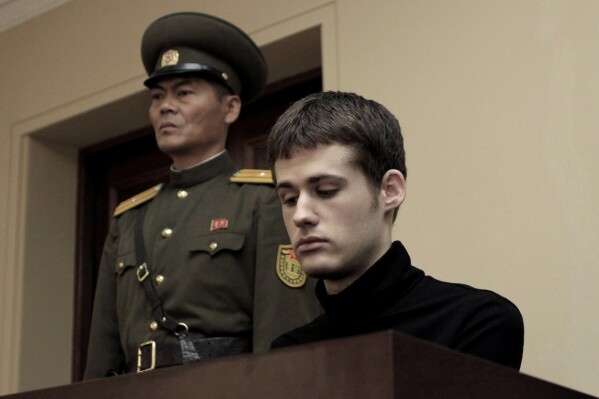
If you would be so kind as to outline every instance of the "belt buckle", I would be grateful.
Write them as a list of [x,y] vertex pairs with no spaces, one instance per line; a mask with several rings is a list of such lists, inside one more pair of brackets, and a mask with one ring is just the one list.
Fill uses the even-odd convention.
[[[155,369],[156,363],[156,342],[152,340],[140,344],[138,348],[137,359],[137,373],[149,371]],[[150,367],[142,369],[143,348],[148,347],[146,346],[150,346],[151,359],[150,363]]]
[[137,277],[139,281],[139,282],[143,282],[149,275],[149,271],[147,267],[147,265],[145,262],[139,266],[137,270]]

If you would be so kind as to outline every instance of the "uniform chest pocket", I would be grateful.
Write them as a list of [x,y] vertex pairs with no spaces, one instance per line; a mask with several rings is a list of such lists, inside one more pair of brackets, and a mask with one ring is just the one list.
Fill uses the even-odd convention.
[[123,275],[123,274],[133,270],[138,266],[136,257],[134,253],[128,253],[126,254],[117,256],[115,267],[115,274],[118,275]]
[[189,248],[191,252],[203,252],[213,256],[226,251],[235,252],[241,250],[244,245],[245,237],[243,234],[235,233],[221,233],[217,234],[211,234],[197,237]]

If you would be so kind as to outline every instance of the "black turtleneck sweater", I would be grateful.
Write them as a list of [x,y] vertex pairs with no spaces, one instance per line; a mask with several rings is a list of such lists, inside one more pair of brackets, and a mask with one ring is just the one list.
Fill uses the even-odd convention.
[[466,285],[443,282],[425,275],[423,271],[413,266],[406,250],[397,240],[386,253],[356,281],[336,295],[328,295],[322,280],[317,283],[316,294],[326,313],[310,323],[284,334],[273,342],[272,348],[281,347],[389,329],[394,329],[450,348],[514,368],[519,369],[522,357],[524,328],[522,316],[516,306],[508,300],[493,292],[474,288]]

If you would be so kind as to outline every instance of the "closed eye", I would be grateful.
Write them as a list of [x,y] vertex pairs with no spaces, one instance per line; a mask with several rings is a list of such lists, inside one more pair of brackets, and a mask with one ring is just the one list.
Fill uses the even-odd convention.
[[280,199],[281,203],[285,206],[295,206],[297,202],[297,196],[287,195],[289,196],[281,196]]
[[317,195],[322,198],[330,198],[334,196],[340,190],[336,189],[330,189],[326,190],[316,190]]

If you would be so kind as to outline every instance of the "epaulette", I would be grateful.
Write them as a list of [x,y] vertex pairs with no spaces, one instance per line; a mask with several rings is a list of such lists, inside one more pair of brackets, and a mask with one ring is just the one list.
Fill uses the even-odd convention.
[[137,206],[146,202],[155,197],[162,188],[163,184],[161,183],[130,198],[120,203],[116,208],[114,212],[113,216],[117,216]]
[[273,184],[272,174],[270,170],[248,169],[242,169],[233,174],[230,178],[230,182],[243,183],[260,183]]

